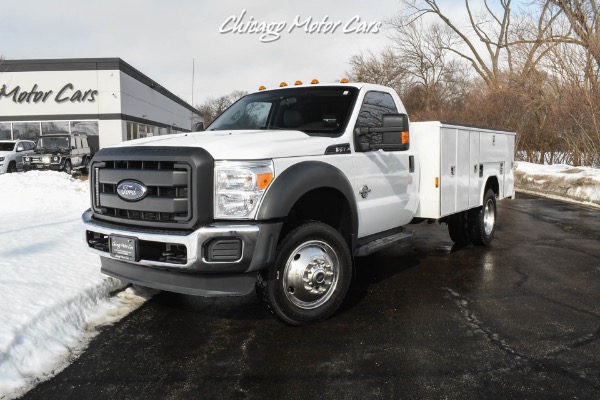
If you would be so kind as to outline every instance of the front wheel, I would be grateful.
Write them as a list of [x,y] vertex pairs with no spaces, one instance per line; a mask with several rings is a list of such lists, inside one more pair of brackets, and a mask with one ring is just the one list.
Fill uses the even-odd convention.
[[72,165],[70,160],[66,160],[64,165],[63,170],[64,172],[70,175],[72,172]]
[[352,259],[347,245],[340,233],[330,226],[319,222],[309,222],[301,225],[287,234],[278,247],[274,264],[258,278],[257,288],[268,309],[278,318],[291,325],[299,326],[327,319],[338,309],[345,297],[350,285],[352,272]]
[[8,173],[16,173],[17,171],[16,163],[13,161],[9,163],[7,170]]
[[470,211],[469,218],[469,237],[474,244],[482,246],[489,245],[492,241],[495,233],[496,211],[496,195],[492,189],[488,189],[485,194],[483,201],[483,206]]

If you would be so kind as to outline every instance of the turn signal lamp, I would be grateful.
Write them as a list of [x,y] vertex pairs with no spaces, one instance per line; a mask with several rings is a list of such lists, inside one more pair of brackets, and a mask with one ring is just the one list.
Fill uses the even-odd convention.
[[267,88],[263,85],[262,85],[257,89],[260,91],[264,90]]
[[273,179],[273,172],[267,172],[263,173],[258,173],[256,176],[256,184],[258,189],[266,189],[269,185],[270,183]]
[[438,188],[439,188],[439,179],[437,176],[435,179],[435,187]]
[[407,131],[402,131],[401,136],[401,140],[403,145],[409,144],[410,141],[409,136],[409,132]]
[[298,80],[296,80],[295,83],[295,85],[302,85],[302,81]]
[[320,82],[316,79],[313,79],[311,82],[311,84],[317,84]]
[[287,83],[285,82],[281,82],[279,86],[280,87],[286,87],[287,85]]
[[340,78],[340,83],[347,83],[350,81],[346,78],[342,78],[341,80]]

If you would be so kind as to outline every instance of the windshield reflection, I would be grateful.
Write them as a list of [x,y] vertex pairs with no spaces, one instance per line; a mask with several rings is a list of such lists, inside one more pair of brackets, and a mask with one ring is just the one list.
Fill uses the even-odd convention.
[[341,133],[345,129],[358,89],[351,87],[312,87],[276,90],[251,94],[240,99],[216,119],[206,130],[298,130],[309,134],[313,133],[332,134]]

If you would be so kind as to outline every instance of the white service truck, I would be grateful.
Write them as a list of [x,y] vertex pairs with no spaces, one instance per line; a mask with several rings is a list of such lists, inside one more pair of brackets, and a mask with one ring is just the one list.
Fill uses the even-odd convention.
[[452,241],[487,246],[495,236],[496,200],[513,197],[514,133],[436,122],[411,123],[396,92],[388,87],[361,83],[315,84],[260,90],[237,101],[203,131],[135,140],[100,150],[90,164],[91,208],[83,214],[86,244],[101,257],[102,272],[131,283],[180,293],[209,296],[246,295],[255,288],[271,312],[286,323],[300,325],[329,318],[341,305],[352,280],[355,257],[366,256],[411,237],[407,224],[425,221],[447,222]]

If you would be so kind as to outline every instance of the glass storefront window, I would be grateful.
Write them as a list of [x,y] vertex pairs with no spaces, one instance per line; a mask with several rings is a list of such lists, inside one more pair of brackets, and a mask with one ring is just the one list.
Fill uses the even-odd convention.
[[127,122],[127,140],[131,140],[141,138],[151,137],[161,135],[169,133],[168,132],[167,128],[144,124],[131,122]]
[[0,140],[11,140],[12,138],[11,129],[11,125],[10,121],[9,123],[0,122]]
[[41,122],[42,135],[49,134],[69,134],[69,121],[58,121],[56,122]]
[[76,133],[85,134],[91,136],[95,136],[99,135],[98,122],[94,121],[71,121],[71,133]]
[[14,122],[13,125],[13,137],[16,141],[16,139],[37,140],[41,133],[40,130],[40,122]]

